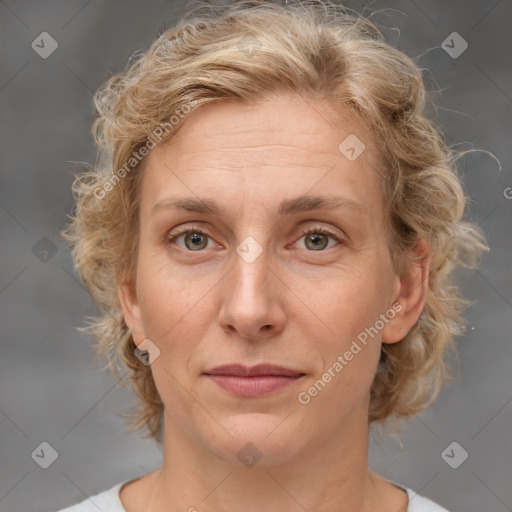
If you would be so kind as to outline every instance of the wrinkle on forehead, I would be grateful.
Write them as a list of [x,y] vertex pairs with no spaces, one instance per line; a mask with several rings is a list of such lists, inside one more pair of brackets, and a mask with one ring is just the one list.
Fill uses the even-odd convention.
[[[358,124],[352,112],[347,111],[346,118],[329,104],[318,102],[312,106],[297,95],[286,95],[253,106],[230,100],[211,103],[202,106],[187,117],[175,137],[154,148],[147,158],[151,173],[157,172],[160,186],[172,172],[196,180],[194,174],[199,175],[200,185],[214,186],[218,178],[220,187],[224,176],[234,172],[243,180],[229,184],[240,189],[249,184],[258,188],[273,187],[273,176],[286,174],[286,179],[294,180],[294,169],[301,178],[300,186],[308,184],[303,170],[311,169],[311,182],[320,181],[325,173],[337,172],[345,185],[356,184],[366,187],[368,183],[361,183],[362,176],[371,180],[368,172],[376,172],[372,152],[374,148],[370,132],[364,128],[364,124]],[[362,140],[367,148],[355,161],[349,161],[338,149],[340,142],[353,133]],[[266,177],[264,184],[257,182],[263,178],[263,173]],[[334,119],[336,127],[331,127]]]

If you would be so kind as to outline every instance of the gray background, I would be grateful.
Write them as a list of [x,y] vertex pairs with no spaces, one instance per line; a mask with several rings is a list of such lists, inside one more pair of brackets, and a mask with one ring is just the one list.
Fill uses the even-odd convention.
[[[122,418],[116,415],[133,404],[130,388],[119,388],[109,373],[94,365],[90,338],[76,330],[96,308],[75,275],[69,253],[59,234],[73,205],[70,190],[73,173],[80,168],[79,162],[94,162],[95,150],[90,133],[93,91],[110,75],[120,71],[133,51],[149,44],[165,26],[187,9],[185,2],[85,1],[6,1],[0,2],[0,70],[1,153],[0,219],[1,224],[0,483],[0,511],[56,510],[127,479],[144,474],[161,465],[158,444],[127,433]],[[463,291],[476,302],[465,314],[473,328],[460,342],[461,373],[457,380],[446,385],[436,403],[406,426],[402,450],[397,440],[388,436],[379,444],[371,440],[370,468],[390,479],[403,484],[455,511],[512,511],[511,375],[511,202],[503,192],[511,186],[512,80],[512,1],[373,1],[373,20],[380,24],[389,42],[413,57],[423,69],[428,89],[436,89],[437,116],[449,144],[458,144],[457,149],[483,149],[492,153],[472,152],[458,162],[471,203],[468,215],[485,230],[491,250],[478,269],[461,273]],[[42,441],[51,443],[59,457],[48,469],[39,468],[30,455]],[[57,40],[59,47],[48,59],[42,59],[30,45],[45,30]],[[455,440],[470,454],[458,469],[451,469],[440,455]],[[440,47],[443,40],[456,30],[470,46],[455,60]],[[362,10],[363,2],[348,4]]]

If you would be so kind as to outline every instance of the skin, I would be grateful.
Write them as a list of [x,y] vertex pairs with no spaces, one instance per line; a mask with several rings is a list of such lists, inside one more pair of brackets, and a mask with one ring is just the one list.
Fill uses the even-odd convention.
[[[125,319],[139,348],[148,350],[147,338],[161,351],[150,367],[164,405],[163,467],[124,486],[119,496],[127,512],[189,510],[192,506],[199,511],[312,511],[333,512],[406,511],[408,503],[406,492],[368,470],[368,410],[371,384],[377,367],[381,344],[399,342],[416,322],[423,309],[428,282],[429,252],[423,241],[414,253],[425,257],[404,276],[394,275],[388,250],[382,189],[375,170],[377,158],[369,130],[342,111],[335,116],[331,105],[306,101],[296,94],[273,95],[256,107],[228,101],[206,105],[189,115],[175,138],[153,149],[146,159],[140,193],[140,237],[136,281],[121,283],[118,292]],[[291,386],[261,398],[242,398],[225,391],[202,373],[215,366],[237,362],[248,366],[268,362],[293,368],[307,374]],[[349,348],[354,338],[398,302],[403,308],[306,406],[298,403],[298,393],[308,389]],[[306,195],[344,196],[362,205],[362,213],[339,207],[275,216],[280,200]],[[225,212],[220,216],[163,207],[152,215],[154,204],[169,196],[213,198]],[[350,134],[355,134],[367,148],[355,161],[349,161],[337,147]],[[235,250],[250,235],[258,242],[263,252],[249,264]],[[263,457],[252,467],[245,467],[236,454],[248,441],[255,445]],[[180,227],[202,228],[208,237],[194,242],[182,235],[166,244],[166,236]],[[344,242],[320,234],[316,249],[305,229],[320,227],[330,230]]]

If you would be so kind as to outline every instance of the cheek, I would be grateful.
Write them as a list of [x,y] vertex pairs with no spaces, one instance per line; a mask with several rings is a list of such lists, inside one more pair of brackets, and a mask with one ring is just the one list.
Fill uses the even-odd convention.
[[[325,420],[335,422],[346,414],[359,403],[370,390],[378,364],[381,348],[381,333],[370,330],[379,314],[376,302],[375,288],[372,288],[374,294],[359,288],[349,289],[337,290],[336,298],[319,305],[329,329],[329,336],[320,339],[320,343],[315,349],[321,353],[322,367],[309,384],[312,388],[307,391],[323,397],[315,403],[319,406],[318,415],[323,416]],[[330,403],[333,407],[320,406],[326,402]]]
[[379,280],[376,265],[370,265],[362,271],[355,270],[341,274],[332,279],[325,280],[330,284],[319,292],[315,293],[313,302],[314,310],[329,329],[333,333],[346,342],[356,336],[363,330],[373,324],[378,317],[384,305],[384,296],[383,289],[386,285]]
[[137,287],[139,291],[139,303],[147,337],[153,337],[163,343],[167,343],[168,339],[182,338],[182,333],[186,328],[188,337],[193,339],[194,330],[197,326],[207,304],[208,291],[214,287],[216,282],[215,276],[201,275],[190,275],[182,266],[178,268],[166,256],[164,251],[160,251],[153,254],[140,252],[137,278]]
[[[380,357],[382,329],[381,322],[376,323],[385,311],[385,289],[387,285],[385,281],[385,271],[376,263],[366,265],[364,271],[355,270],[351,272],[338,275],[336,279],[330,280],[330,285],[314,295],[313,309],[321,320],[322,330],[326,334],[317,348],[321,352],[324,371],[330,369],[336,376],[328,386],[341,392],[343,389],[364,390],[370,386]],[[339,356],[343,359],[340,363]]]

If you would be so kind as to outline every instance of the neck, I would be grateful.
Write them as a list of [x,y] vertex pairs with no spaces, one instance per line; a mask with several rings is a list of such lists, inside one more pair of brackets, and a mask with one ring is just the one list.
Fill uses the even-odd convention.
[[[277,447],[269,442],[273,434],[254,444],[262,448],[262,458],[250,468],[213,453],[190,432],[184,432],[169,415],[164,415],[164,461],[151,495],[151,511],[177,510],[207,512],[223,511],[230,512],[241,510],[248,512],[274,511],[295,512],[310,510],[325,512],[368,512],[379,509],[382,504],[375,478],[368,470],[368,432],[367,409],[353,411],[343,432],[322,430],[322,436],[316,437],[311,434],[309,444],[301,446],[291,455],[279,457]],[[272,454],[266,460],[264,453]],[[275,438],[279,437],[276,429]]]

